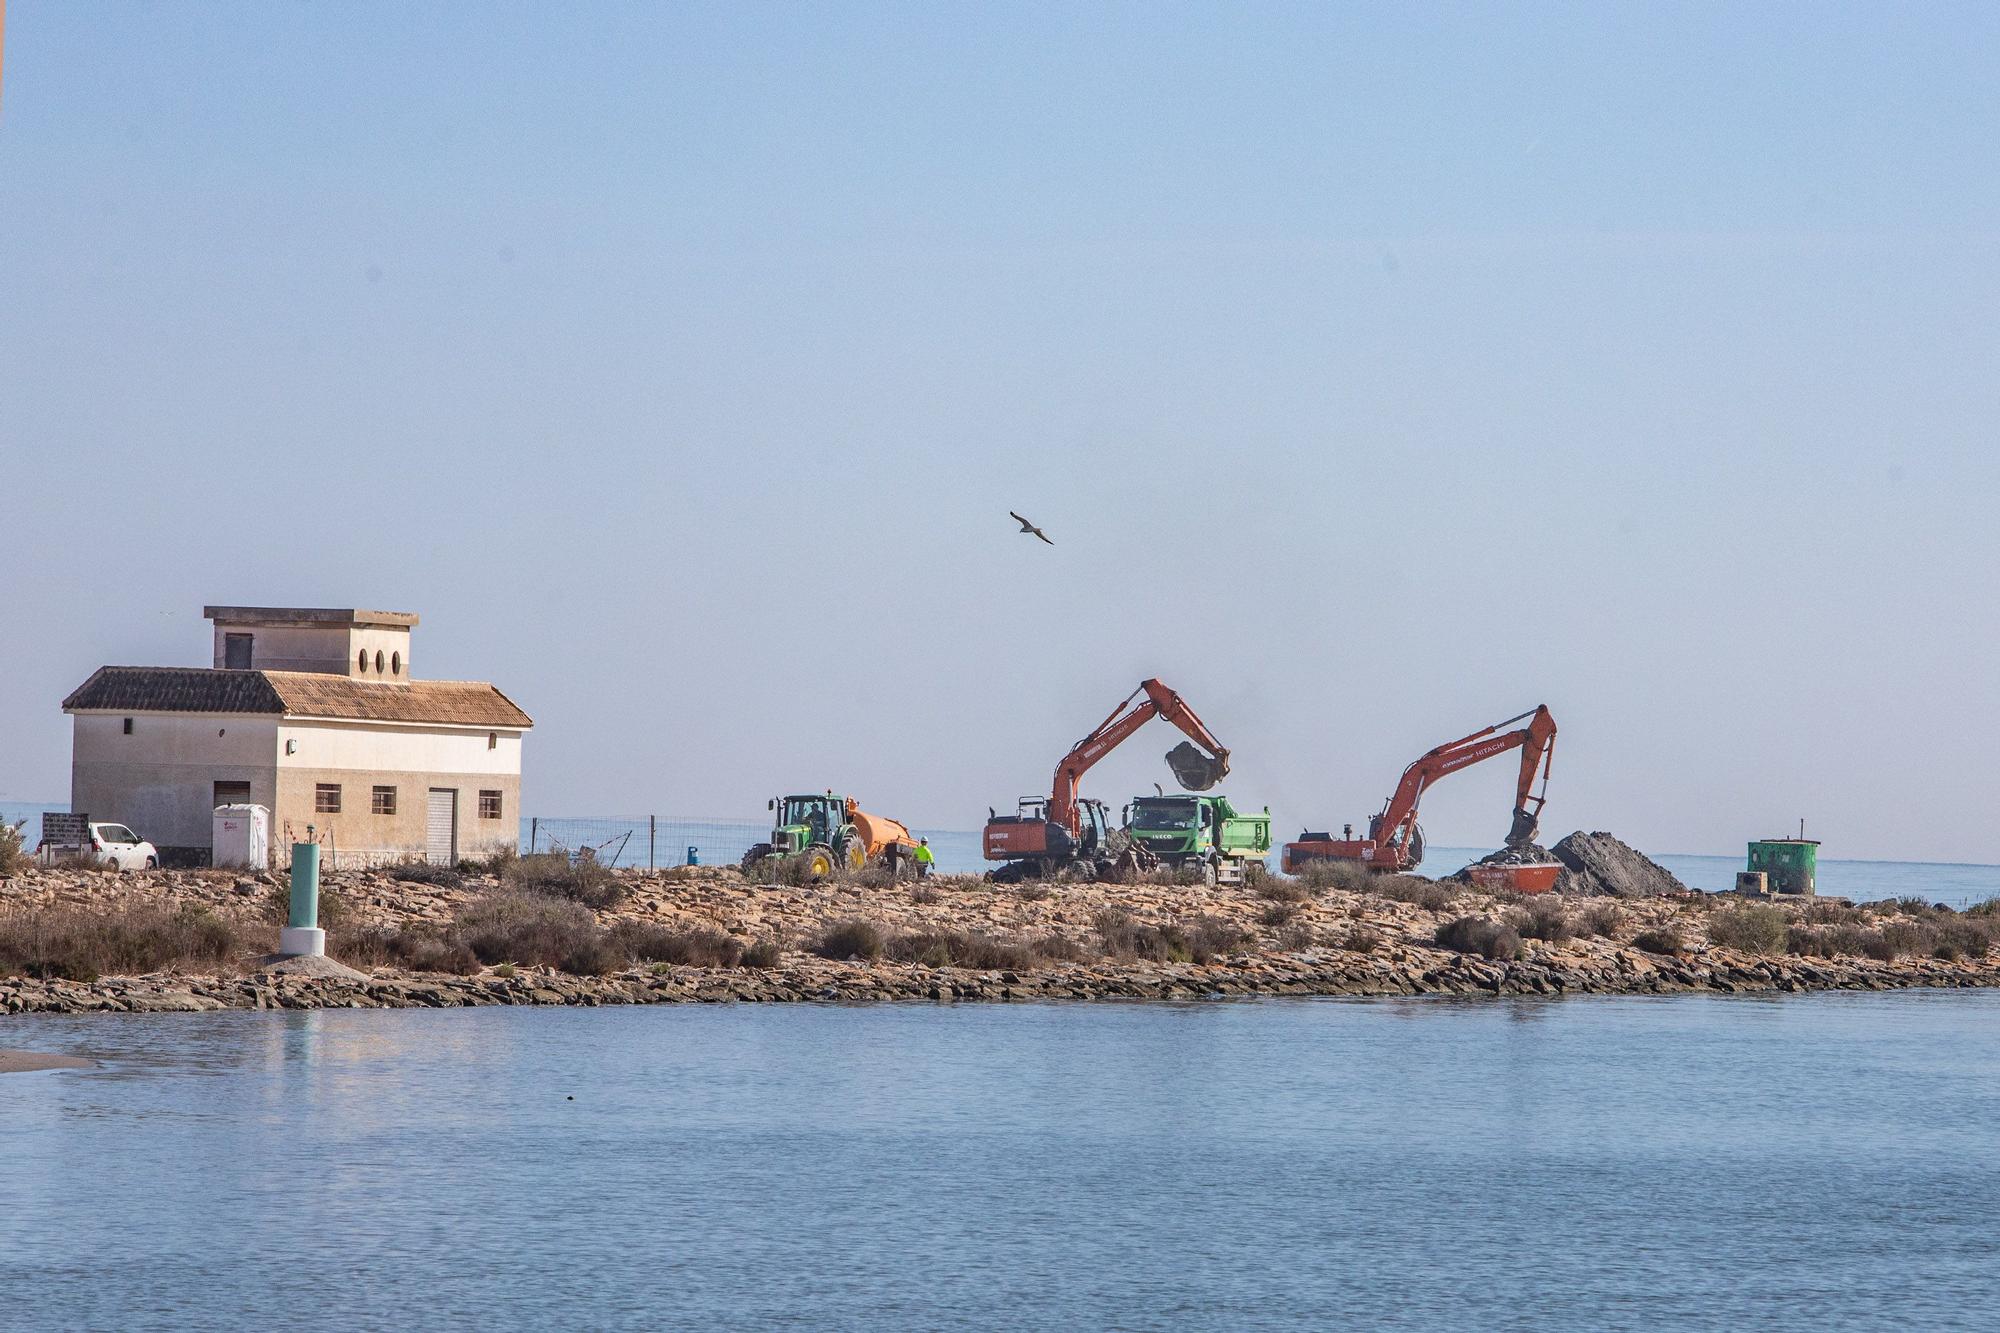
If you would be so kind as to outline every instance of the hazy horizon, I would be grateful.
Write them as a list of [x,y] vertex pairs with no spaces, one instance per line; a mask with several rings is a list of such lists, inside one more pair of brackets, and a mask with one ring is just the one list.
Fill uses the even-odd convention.
[[[527,813],[760,815],[773,792],[834,786],[914,825],[962,829],[1046,786],[1060,754],[1147,675],[1180,689],[1234,753],[1229,796],[1274,811],[1279,834],[1366,820],[1418,752],[1544,702],[1561,726],[1544,834],[1604,828],[1649,851],[1726,854],[1806,820],[1827,857],[2000,862],[1992,817],[1995,499],[2000,493],[2000,179],[1990,168],[2000,115],[2000,11],[1454,10],[632,6],[87,7],[12,0],[0,97],[0,527],[17,626],[0,661],[0,800],[67,797],[70,692],[101,664],[207,665],[206,602],[415,610],[415,674],[492,680],[534,716],[523,783]],[[1434,845],[1493,845],[1506,830],[1513,766],[1504,759],[1446,780],[1423,804]],[[1086,789],[1114,803],[1168,781],[1158,723],[1092,772]],[[1010,508],[1046,527],[1054,547],[1016,533]]]

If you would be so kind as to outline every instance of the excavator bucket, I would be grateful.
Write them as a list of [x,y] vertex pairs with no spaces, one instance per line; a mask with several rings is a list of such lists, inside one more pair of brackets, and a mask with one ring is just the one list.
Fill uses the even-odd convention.
[[1213,756],[1207,754],[1190,742],[1184,741],[1165,754],[1166,761],[1183,789],[1191,791],[1207,790],[1217,784],[1229,771],[1226,752]]

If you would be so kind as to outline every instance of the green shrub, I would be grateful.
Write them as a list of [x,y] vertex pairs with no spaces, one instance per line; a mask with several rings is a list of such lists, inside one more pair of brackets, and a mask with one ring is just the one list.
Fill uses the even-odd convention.
[[26,821],[20,821],[13,824],[0,824],[0,878],[12,877],[27,869],[32,860],[24,850],[23,829]]
[[1788,946],[1789,923],[1785,913],[1773,905],[1739,905],[1716,913],[1707,921],[1707,934],[1712,944],[1754,954],[1767,955],[1785,952]]

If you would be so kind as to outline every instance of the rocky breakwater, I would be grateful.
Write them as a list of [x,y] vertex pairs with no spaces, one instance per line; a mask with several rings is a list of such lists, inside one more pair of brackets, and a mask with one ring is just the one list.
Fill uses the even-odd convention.
[[269,970],[283,879],[205,872],[117,877],[84,871],[30,872],[0,887],[0,1014],[683,1003],[1183,999],[1258,995],[1453,996],[1784,992],[2000,985],[2000,962],[1985,914],[1956,914],[1922,904],[1734,906],[1700,894],[1634,899],[1555,893],[1526,898],[1396,875],[1325,884],[1279,877],[1233,888],[1178,883],[990,885],[972,878],[896,884],[874,878],[795,885],[750,882],[728,867],[592,876],[581,886],[511,864],[455,876],[417,870],[328,876],[331,951],[359,975],[299,976]]

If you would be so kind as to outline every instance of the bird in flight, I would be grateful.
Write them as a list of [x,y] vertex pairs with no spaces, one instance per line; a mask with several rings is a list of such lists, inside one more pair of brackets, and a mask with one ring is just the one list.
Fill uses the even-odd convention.
[[1011,517],[1021,524],[1020,532],[1024,534],[1032,534],[1048,544],[1054,544],[1041,529],[1019,514],[1009,511]]

